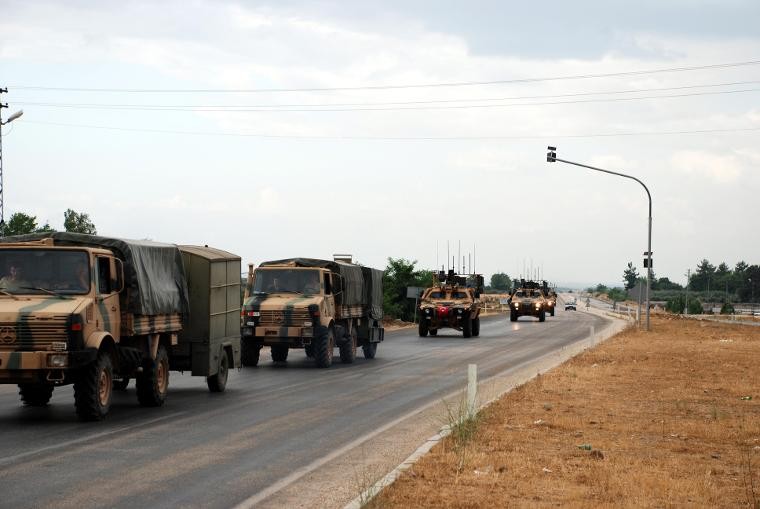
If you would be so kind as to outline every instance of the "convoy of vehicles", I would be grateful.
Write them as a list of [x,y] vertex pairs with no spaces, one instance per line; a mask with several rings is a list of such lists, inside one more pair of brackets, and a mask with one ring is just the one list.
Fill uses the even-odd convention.
[[285,362],[290,348],[302,348],[318,367],[327,368],[333,363],[334,347],[338,347],[342,363],[351,363],[355,360],[357,349],[361,345],[365,359],[375,358],[378,343],[384,340],[382,279],[383,271],[354,264],[347,260],[328,261],[304,258],[293,258],[263,263],[248,276],[249,286],[243,307],[242,348],[242,361],[244,366],[258,365],[261,347],[269,345],[273,362]]
[[451,269],[448,273],[440,272],[434,276],[433,286],[427,289],[422,293],[418,307],[419,315],[418,333],[421,338],[428,335],[435,336],[441,328],[450,328],[462,332],[465,338],[480,335],[480,314],[481,308],[480,295],[483,291],[483,279],[482,275],[459,276]]
[[553,306],[550,307],[550,301],[544,292],[546,285],[535,281],[528,281],[521,279],[519,285],[516,285],[510,297],[510,321],[515,322],[522,316],[532,316],[538,318],[540,322],[544,322],[548,310],[553,315]]
[[113,387],[125,387],[131,377],[135,379],[138,402],[144,406],[161,406],[167,397],[170,370],[189,370],[194,375],[206,376],[209,389],[214,392],[224,391],[229,369],[240,365],[239,315],[240,311],[240,257],[208,247],[174,245],[59,232],[2,238],[0,245],[0,268],[8,274],[0,280],[0,383],[18,385],[21,399],[26,406],[45,406],[56,387],[73,383],[76,412],[83,420],[101,420],[109,412]]

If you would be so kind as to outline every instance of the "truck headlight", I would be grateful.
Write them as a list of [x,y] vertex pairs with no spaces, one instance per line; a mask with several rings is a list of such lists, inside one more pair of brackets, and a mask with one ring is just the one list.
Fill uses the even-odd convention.
[[65,368],[68,364],[68,355],[64,354],[53,354],[49,355],[47,359],[49,367],[60,368]]
[[312,321],[305,321],[303,324],[304,327],[312,327],[313,324]]

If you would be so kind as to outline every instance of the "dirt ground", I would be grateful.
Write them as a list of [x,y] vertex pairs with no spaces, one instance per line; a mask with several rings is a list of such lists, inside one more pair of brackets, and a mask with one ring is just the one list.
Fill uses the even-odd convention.
[[551,506],[592,507],[760,507],[760,332],[759,328],[657,317],[650,333],[628,330],[509,393],[480,413],[470,430],[459,428],[368,505],[376,507],[540,507]]

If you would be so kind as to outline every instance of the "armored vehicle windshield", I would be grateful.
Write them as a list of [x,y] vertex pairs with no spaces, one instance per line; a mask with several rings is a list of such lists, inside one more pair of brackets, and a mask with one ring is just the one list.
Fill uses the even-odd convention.
[[260,294],[283,293],[296,293],[308,295],[320,294],[320,274],[319,270],[303,269],[259,268],[255,273],[253,285],[253,294]]
[[0,249],[0,269],[2,273],[0,280],[0,291],[5,293],[22,294],[47,294],[53,292],[60,294],[87,294],[90,289],[90,271],[88,254],[84,251],[52,249]]

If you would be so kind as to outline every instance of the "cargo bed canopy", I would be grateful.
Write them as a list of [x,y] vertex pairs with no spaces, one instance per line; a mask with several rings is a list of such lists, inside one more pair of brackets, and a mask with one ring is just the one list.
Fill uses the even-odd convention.
[[343,306],[352,306],[361,305],[366,307],[372,319],[379,320],[383,318],[383,271],[376,269],[338,261],[333,261],[305,258],[292,258],[263,262],[259,267],[268,267],[281,266],[323,268],[338,274],[342,277],[344,286],[342,289],[343,293],[342,302]]
[[176,245],[143,240],[122,239],[67,232],[46,232],[0,238],[0,243],[24,242],[52,238],[56,246],[93,247],[111,249],[123,261],[124,267],[125,287],[128,292],[127,311],[139,315],[153,315],[178,313],[187,316],[189,311],[188,291],[181,253]]

